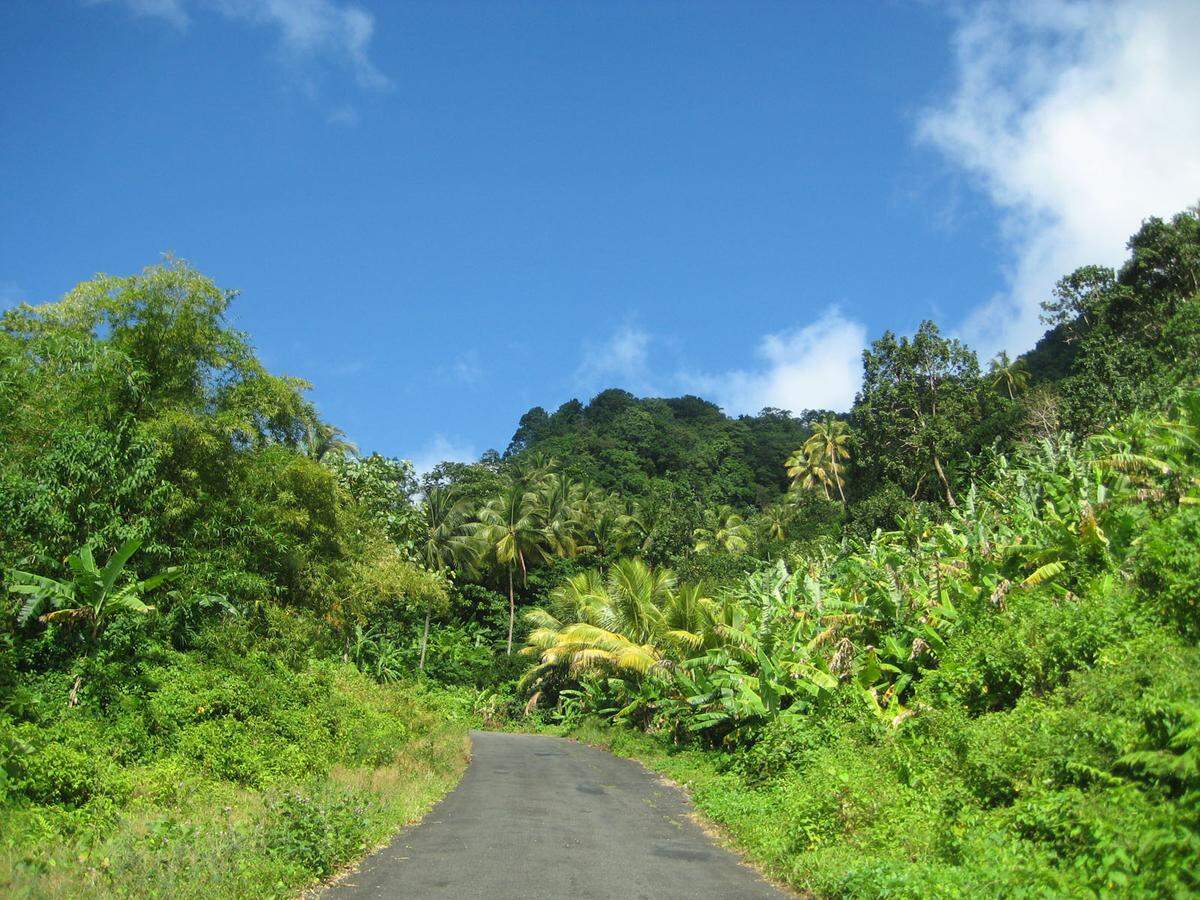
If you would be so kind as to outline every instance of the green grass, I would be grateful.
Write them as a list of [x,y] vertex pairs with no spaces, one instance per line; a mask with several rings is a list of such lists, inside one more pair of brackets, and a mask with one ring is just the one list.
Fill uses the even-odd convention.
[[139,689],[106,708],[65,709],[57,678],[32,686],[44,698],[24,723],[0,716],[0,753],[6,754],[7,801],[0,805],[0,895],[7,897],[289,897],[358,858],[421,815],[458,781],[467,761],[467,704],[455,694],[412,683],[377,685],[349,666],[316,661],[292,672],[261,653],[217,663],[184,653],[144,672]]

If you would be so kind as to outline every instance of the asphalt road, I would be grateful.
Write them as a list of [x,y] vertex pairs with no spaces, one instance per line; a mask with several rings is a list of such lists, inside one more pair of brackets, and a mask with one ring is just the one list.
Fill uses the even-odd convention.
[[389,845],[325,892],[324,898],[560,898],[781,898],[782,894],[716,844],[689,817],[691,808],[683,794],[634,763],[565,739],[544,736],[474,732],[472,760],[461,782],[420,824],[404,830]]

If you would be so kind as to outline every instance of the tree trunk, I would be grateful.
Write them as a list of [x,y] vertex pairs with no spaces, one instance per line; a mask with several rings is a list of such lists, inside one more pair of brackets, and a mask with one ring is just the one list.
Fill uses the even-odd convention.
[[515,615],[515,605],[513,583],[513,568],[511,563],[508,568],[508,587],[510,603],[510,613],[506,654],[511,656],[512,648],[513,631]]
[[956,508],[957,505],[954,498],[947,478],[936,454],[933,454],[933,461],[937,475],[941,481],[945,492],[948,504],[952,508]]
[[924,482],[926,475],[922,474],[918,479],[916,486],[910,497],[910,501],[916,501]]
[[78,705],[78,692],[82,683],[82,675],[77,675],[71,688],[69,694],[68,704],[72,709]]
[[431,615],[432,602],[427,600],[427,607],[422,638],[420,651],[419,670],[423,672],[425,664],[427,644],[429,632]]

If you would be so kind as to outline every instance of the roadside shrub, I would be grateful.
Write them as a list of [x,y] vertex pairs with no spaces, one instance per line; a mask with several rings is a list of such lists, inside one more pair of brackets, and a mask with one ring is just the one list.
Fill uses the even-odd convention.
[[1185,507],[1151,527],[1142,539],[1136,555],[1136,571],[1138,582],[1149,605],[1162,617],[1176,626],[1182,634],[1194,640],[1200,638],[1200,514],[1200,508]]
[[85,804],[104,792],[106,786],[105,771],[101,755],[94,751],[90,753],[75,749],[56,740],[40,744],[32,744],[29,750],[17,761],[12,786],[29,801],[40,804],[58,804],[77,807]]
[[1063,684],[1071,672],[1092,665],[1101,649],[1129,632],[1128,615],[1130,604],[1125,590],[1109,579],[1100,578],[1084,598],[1059,597],[1040,590],[1015,591],[1009,594],[1005,608],[994,614],[979,616],[943,657],[938,669],[928,674],[918,687],[918,696],[939,706],[962,704],[971,715],[1011,709],[1025,693],[1040,696]]
[[728,756],[725,768],[739,775],[751,784],[761,783],[793,769],[802,769],[808,763],[813,752],[826,746],[833,737],[819,718],[801,715],[783,715],[756,729],[745,747]]
[[338,866],[365,851],[369,819],[375,801],[363,793],[338,796],[329,794],[314,796],[300,791],[290,791],[269,805],[272,821],[267,830],[267,842],[279,856],[298,866],[309,876],[324,877],[330,875]]

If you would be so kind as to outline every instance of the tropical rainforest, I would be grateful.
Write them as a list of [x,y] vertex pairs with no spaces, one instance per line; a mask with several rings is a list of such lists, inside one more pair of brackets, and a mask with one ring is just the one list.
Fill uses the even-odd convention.
[[886,332],[864,350],[862,387],[850,410],[778,410],[733,419],[701,397],[639,398],[619,389],[522,415],[507,449],[417,474],[409,462],[362,452],[308,400],[308,383],[267,371],[230,317],[235,294],[173,258],[128,277],[97,276],[48,305],[13,307],[0,318],[0,884],[5,896],[292,896],[361,856],[451,788],[466,764],[468,727],[535,729],[576,736],[636,757],[688,786],[696,802],[763,870],[809,895],[837,897],[1185,895],[1200,891],[1200,208],[1141,223],[1118,270],[1090,265],[1065,276],[1044,303],[1045,337],[1024,355],[983,360],[931,321],[907,336]]

